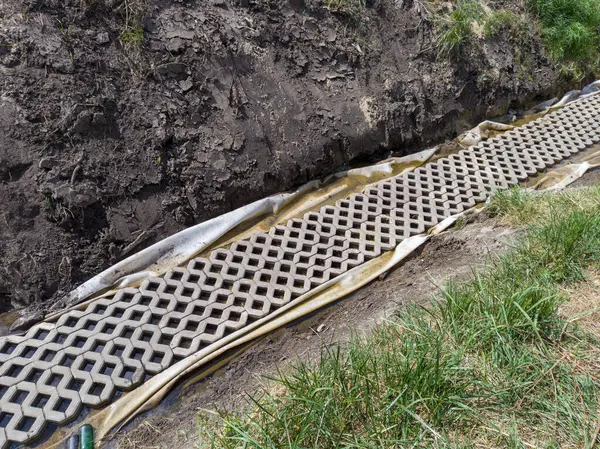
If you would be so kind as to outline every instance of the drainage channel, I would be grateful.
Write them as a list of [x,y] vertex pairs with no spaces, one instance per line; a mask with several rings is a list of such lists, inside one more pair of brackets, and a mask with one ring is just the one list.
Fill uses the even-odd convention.
[[393,249],[408,237],[422,233],[448,217],[461,212],[486,199],[492,191],[517,185],[600,142],[600,94],[581,99],[534,121],[450,156],[438,159],[419,168],[368,186],[363,191],[277,226],[191,260],[186,266],[172,269],[163,276],[145,279],[138,288],[126,288],[90,303],[82,310],[73,310],[61,316],[56,323],[41,322],[23,335],[0,338],[0,448],[34,442],[50,426],[61,426],[72,422],[88,407],[99,408],[111,402],[118,391],[129,391],[143,384],[145,380],[200,350],[209,349],[221,339],[268,315],[302,295],[343,273]]

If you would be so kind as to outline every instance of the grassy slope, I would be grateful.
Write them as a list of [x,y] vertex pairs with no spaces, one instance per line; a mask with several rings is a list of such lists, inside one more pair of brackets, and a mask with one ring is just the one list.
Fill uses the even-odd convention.
[[450,11],[439,7],[440,1],[436,0],[431,3],[438,32],[437,49],[440,57],[452,57],[458,59],[465,56],[464,49],[480,38],[490,39],[504,31],[517,52],[526,40],[539,33],[543,40],[549,56],[560,64],[566,73],[579,77],[589,73],[600,72],[600,3],[596,0],[527,0],[525,10],[517,11],[485,8],[485,0],[455,0]]
[[527,226],[528,232],[511,251],[490,262],[488,268],[468,282],[446,285],[431,307],[403,310],[378,328],[371,337],[357,338],[346,348],[328,346],[317,365],[302,364],[275,379],[276,387],[255,395],[249,412],[241,416],[228,415],[218,418],[219,430],[201,425],[201,447],[230,448],[382,448],[415,447],[458,448],[477,447],[591,447],[596,435],[600,408],[599,374],[596,362],[600,353],[600,341],[595,333],[580,329],[575,323],[584,313],[573,317],[558,312],[569,301],[564,287],[585,284],[587,270],[598,262],[600,251],[600,189],[593,188],[556,195],[536,195],[514,190],[495,196],[489,210],[509,221]]

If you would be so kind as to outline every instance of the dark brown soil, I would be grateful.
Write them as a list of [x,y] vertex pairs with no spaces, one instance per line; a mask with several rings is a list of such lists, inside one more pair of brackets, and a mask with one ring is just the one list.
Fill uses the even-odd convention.
[[[0,312],[14,307],[49,306],[70,289],[124,257],[186,227],[268,195],[389,151],[408,152],[452,136],[484,118],[505,113],[510,106],[551,97],[561,89],[558,72],[550,66],[535,35],[518,51],[501,36],[466,49],[459,62],[439,61],[432,50],[432,24],[413,0],[369,0],[367,10],[354,18],[330,13],[316,0],[29,0],[5,0],[0,3],[0,259]],[[144,39],[136,43],[135,32],[124,37],[125,22],[139,6]]]
[[247,404],[247,398],[266,382],[264,376],[275,376],[278,370],[299,359],[310,361],[318,357],[324,343],[346,341],[355,333],[366,333],[385,316],[400,307],[412,304],[427,304],[440,286],[450,279],[458,280],[468,278],[476,268],[481,267],[492,254],[498,253],[512,243],[517,235],[516,231],[499,226],[495,221],[481,217],[476,222],[433,238],[424,247],[420,253],[392,272],[384,279],[373,283],[305,319],[270,334],[254,344],[207,380],[177,390],[157,409],[138,418],[103,447],[125,449],[157,448],[196,448],[198,425],[196,417],[200,410],[238,410]]
[[581,178],[572,183],[569,187],[587,187],[600,185],[600,168],[596,168],[589,171]]

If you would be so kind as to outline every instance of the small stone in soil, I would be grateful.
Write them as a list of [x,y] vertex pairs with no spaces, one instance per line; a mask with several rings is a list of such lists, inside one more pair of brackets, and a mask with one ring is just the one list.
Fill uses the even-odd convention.
[[110,42],[110,38],[108,33],[106,32],[100,32],[96,37],[96,42],[101,45],[102,45],[106,44]]
[[186,92],[193,88],[193,82],[191,78],[189,76],[186,80],[180,81],[179,85],[183,92]]

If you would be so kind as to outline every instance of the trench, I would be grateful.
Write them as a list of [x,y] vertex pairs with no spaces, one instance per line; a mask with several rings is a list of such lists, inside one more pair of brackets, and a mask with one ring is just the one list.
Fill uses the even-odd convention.
[[[201,365],[210,372],[219,368],[230,356],[215,362],[213,353],[230,351],[236,341],[266,332],[259,326],[274,328],[271,321],[297,306],[288,323],[344,296],[395,265],[415,249],[401,246],[429,231],[446,229],[454,218],[485,200],[491,190],[540,183],[540,173],[563,164],[581,162],[597,150],[600,97],[594,96],[533,120],[526,119],[519,127],[481,142],[471,149],[450,150],[434,157],[402,159],[353,171],[324,181],[317,189],[281,204],[274,215],[242,222],[193,254],[187,268],[167,268],[164,277],[141,278],[61,314],[29,330],[25,336],[4,337],[0,351],[3,364],[0,382],[7,390],[0,400],[5,426],[3,448],[11,442],[29,442],[47,436],[59,426],[97,419],[88,407],[98,408],[113,401],[122,405],[121,394],[160,377],[186,379]],[[317,305],[302,309],[309,298]],[[47,398],[42,407],[37,407],[42,396]],[[50,439],[60,439],[63,430]],[[43,415],[32,409],[43,408]],[[24,385],[33,381],[34,387]]]

